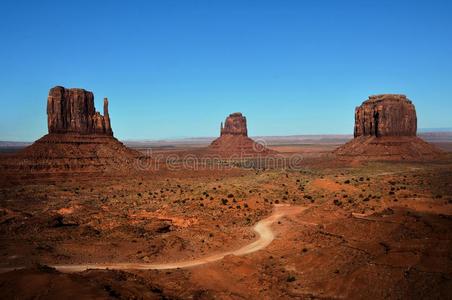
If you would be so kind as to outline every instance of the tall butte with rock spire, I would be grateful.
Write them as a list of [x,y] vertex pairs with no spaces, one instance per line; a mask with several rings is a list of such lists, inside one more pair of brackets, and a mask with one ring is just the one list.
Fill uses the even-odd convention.
[[371,96],[358,107],[355,108],[355,114],[354,139],[334,151],[337,156],[359,160],[418,160],[433,159],[442,153],[441,150],[417,137],[417,119],[415,107],[411,101],[404,95],[394,94],[384,94]]
[[133,167],[133,160],[139,156],[138,152],[127,148],[113,136],[108,107],[108,99],[104,97],[104,116],[95,110],[93,93],[79,88],[67,89],[59,85],[49,90],[47,102],[48,134],[39,139],[19,153],[13,158],[7,159],[8,164],[2,163],[1,168],[15,170],[19,169],[24,170],[57,172],[66,171],[93,171],[118,170]]
[[208,152],[218,154],[224,157],[231,156],[254,156],[261,155],[276,154],[276,152],[265,147],[265,145],[261,143],[257,143],[248,137],[247,124],[246,117],[239,112],[230,114],[226,119],[225,122],[220,124],[220,137],[214,140],[208,148]]
[[103,117],[99,112],[95,112],[94,101],[94,96],[92,92],[77,88],[69,89],[59,86],[50,89],[47,105],[48,127],[49,134],[56,133],[98,134],[113,136],[110,121],[108,109],[108,99],[104,97],[104,113]]

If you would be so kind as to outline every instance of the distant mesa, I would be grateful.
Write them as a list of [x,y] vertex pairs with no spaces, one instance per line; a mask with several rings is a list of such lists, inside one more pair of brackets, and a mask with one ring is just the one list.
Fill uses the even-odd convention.
[[247,124],[246,117],[239,112],[230,114],[226,119],[225,122],[220,124],[220,137],[214,140],[208,148],[209,152],[218,154],[224,157],[229,156],[251,156],[275,154],[278,153],[267,148],[265,144],[256,142],[248,137]]
[[72,171],[83,171],[96,172],[110,170],[115,171],[133,167],[132,161],[139,156],[138,152],[130,149],[114,138],[108,109],[108,99],[104,98],[104,116],[95,111],[94,96],[92,92],[77,88],[67,89],[59,85],[49,90],[49,95],[47,100],[48,134],[44,136],[14,156],[2,161],[0,168],[13,171],[18,170],[26,170],[51,172]]
[[335,154],[341,157],[346,157],[361,160],[417,160],[432,159],[441,154],[441,150],[417,137],[417,119],[415,107],[411,101],[404,95],[394,94],[383,94],[371,96],[358,107],[355,110],[354,139],[335,150]]

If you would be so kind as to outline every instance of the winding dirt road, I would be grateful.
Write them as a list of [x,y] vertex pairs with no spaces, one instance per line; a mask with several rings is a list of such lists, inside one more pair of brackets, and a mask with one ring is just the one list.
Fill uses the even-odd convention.
[[[285,205],[275,205],[275,208],[272,214],[268,217],[260,221],[253,227],[254,231],[258,234],[259,238],[251,243],[238,249],[191,260],[158,264],[148,263],[112,263],[94,264],[60,265],[48,265],[60,271],[68,273],[84,271],[90,269],[105,269],[128,270],[144,270],[157,269],[155,270],[167,269],[186,268],[206,264],[220,260],[229,255],[241,256],[261,250],[267,247],[274,239],[275,235],[271,228],[271,225],[283,217],[289,215],[294,215],[300,213],[306,209],[307,207]],[[4,272],[6,271],[21,268],[6,268],[0,270]]]

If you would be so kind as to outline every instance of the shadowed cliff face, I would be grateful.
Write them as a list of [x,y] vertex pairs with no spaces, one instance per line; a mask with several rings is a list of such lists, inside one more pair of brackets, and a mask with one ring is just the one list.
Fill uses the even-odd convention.
[[245,117],[240,113],[233,113],[228,116],[225,121],[224,125],[224,127],[222,123],[221,128],[221,136],[224,135],[236,135],[247,136],[247,128],[246,117]]
[[416,136],[417,126],[417,120],[415,108],[411,101],[407,99],[405,95],[386,94],[382,95],[371,96],[360,106],[355,109],[355,120],[354,137],[367,136],[374,136],[378,137],[387,136]]
[[94,97],[93,93],[82,89],[72,88],[74,89],[68,89],[58,86],[51,89],[49,92],[47,108],[48,122],[48,127],[49,133],[68,133],[113,135],[108,112],[108,100],[104,98],[104,113],[103,117],[99,112],[95,112],[94,101]]

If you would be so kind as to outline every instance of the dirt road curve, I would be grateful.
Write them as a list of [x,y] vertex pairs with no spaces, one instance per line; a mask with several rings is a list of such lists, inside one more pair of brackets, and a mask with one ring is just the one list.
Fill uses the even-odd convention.
[[[241,256],[261,250],[267,247],[274,239],[275,235],[270,226],[284,216],[297,214],[305,210],[307,207],[284,205],[275,205],[274,212],[268,217],[260,221],[253,227],[254,231],[258,234],[259,238],[253,242],[236,250],[221,253],[201,258],[191,260],[159,264],[147,263],[114,263],[92,264],[64,265],[49,265],[60,271],[68,273],[73,272],[80,272],[89,269],[105,269],[128,270],[171,269],[192,267],[218,261],[229,255]],[[15,269],[21,269],[19,268],[6,268],[4,269],[0,269],[0,272],[4,272]]]

